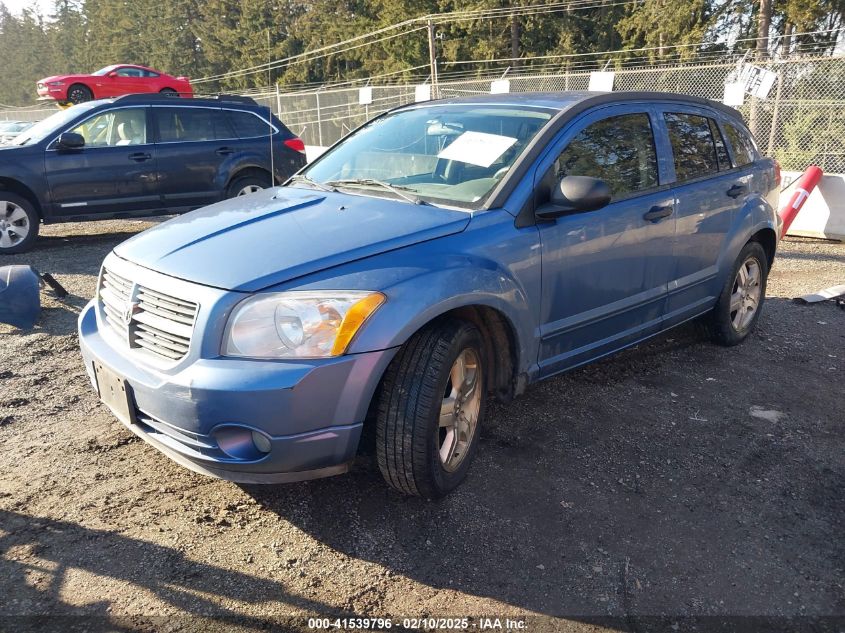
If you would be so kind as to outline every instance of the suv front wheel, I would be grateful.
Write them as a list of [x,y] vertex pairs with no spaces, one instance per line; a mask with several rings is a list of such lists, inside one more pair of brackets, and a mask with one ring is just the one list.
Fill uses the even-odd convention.
[[378,463],[383,476],[392,487],[406,494],[432,498],[441,497],[461,483],[466,475],[478,444],[479,429],[485,412],[486,365],[481,334],[474,325],[460,320],[449,319],[434,323],[414,335],[401,349],[386,372],[378,405],[376,425]]
[[29,249],[37,238],[40,225],[39,218],[32,204],[26,199],[10,192],[0,190],[0,254],[7,254],[23,252]]

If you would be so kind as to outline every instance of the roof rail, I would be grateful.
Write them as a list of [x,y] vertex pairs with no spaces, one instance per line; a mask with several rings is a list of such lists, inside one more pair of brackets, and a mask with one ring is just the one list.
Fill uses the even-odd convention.
[[[144,103],[153,100],[157,101],[162,100],[166,100],[170,101],[177,97],[177,93],[138,93],[117,96],[114,100],[118,100],[122,103]],[[253,105],[258,105],[256,101],[252,98],[233,94],[218,94],[214,95],[195,95],[194,99],[200,99],[242,103]]]

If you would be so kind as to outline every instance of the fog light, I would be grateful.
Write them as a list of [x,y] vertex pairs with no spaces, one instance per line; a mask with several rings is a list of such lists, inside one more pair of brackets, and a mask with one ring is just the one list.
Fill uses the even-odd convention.
[[266,436],[256,431],[252,431],[252,440],[255,446],[260,452],[265,453],[269,453],[271,449],[271,444],[270,439]]

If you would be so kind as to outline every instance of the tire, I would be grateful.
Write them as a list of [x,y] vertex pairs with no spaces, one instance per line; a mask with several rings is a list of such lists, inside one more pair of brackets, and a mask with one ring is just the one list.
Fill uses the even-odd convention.
[[34,207],[30,201],[20,196],[10,192],[0,190],[0,254],[8,254],[24,252],[30,249],[37,238],[40,226],[40,219]]
[[742,342],[753,330],[760,316],[765,298],[768,270],[768,259],[764,250],[758,242],[749,242],[744,246],[734,264],[717,301],[706,323],[712,340],[720,345],[733,346]]
[[[460,320],[448,319],[436,322],[417,333],[403,346],[388,368],[379,395],[376,418],[376,451],[379,468],[388,484],[402,493],[432,499],[442,497],[460,484],[465,478],[478,445],[479,432],[485,413],[487,366],[481,334],[474,325]],[[453,376],[459,377],[458,358],[464,361],[463,381],[460,386],[453,384]]]
[[68,88],[67,95],[67,99],[70,103],[77,104],[93,100],[93,93],[88,87],[82,84],[74,84]]
[[177,91],[171,88],[166,88],[160,89],[159,93],[170,97],[178,97],[178,95]]
[[269,173],[263,177],[255,175],[240,177],[233,180],[230,184],[227,190],[227,198],[232,198],[253,193],[271,186]]

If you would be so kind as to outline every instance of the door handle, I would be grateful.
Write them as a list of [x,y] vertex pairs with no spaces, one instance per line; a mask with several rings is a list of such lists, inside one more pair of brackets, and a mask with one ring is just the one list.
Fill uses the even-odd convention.
[[215,150],[216,154],[221,155],[230,155],[230,154],[234,153],[234,149],[227,147],[222,147]]
[[672,205],[655,205],[648,212],[643,215],[644,220],[655,223],[664,218],[669,216],[673,213],[673,209]]
[[741,184],[736,184],[731,187],[726,192],[729,197],[736,198],[748,192],[748,188],[747,185]]
[[148,153],[140,152],[129,154],[128,159],[138,162],[141,162],[152,159],[152,155]]

